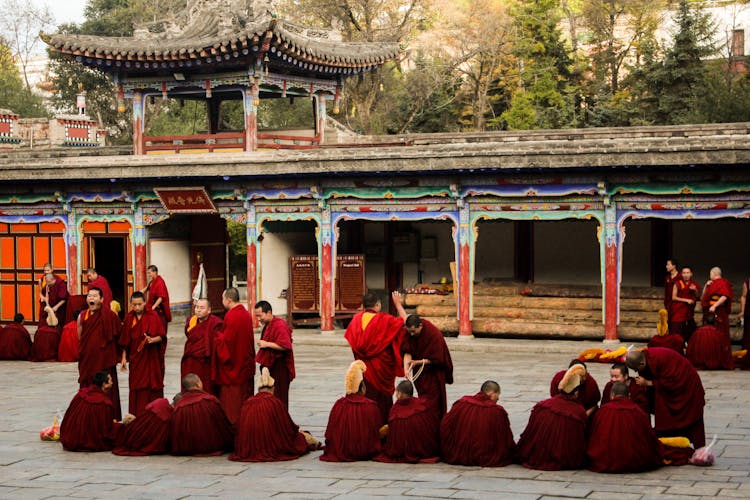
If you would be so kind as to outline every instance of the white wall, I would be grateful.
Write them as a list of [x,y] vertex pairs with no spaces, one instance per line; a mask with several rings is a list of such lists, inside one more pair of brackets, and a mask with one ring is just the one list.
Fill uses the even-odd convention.
[[192,304],[192,290],[190,280],[190,257],[189,242],[185,240],[157,239],[149,238],[148,243],[148,265],[156,265],[160,274],[167,284],[171,304]]
[[263,240],[259,245],[260,265],[259,287],[260,293],[259,300],[267,300],[271,305],[275,315],[287,315],[287,298],[279,298],[283,290],[289,287],[289,258],[293,255],[317,255],[317,243],[313,232],[301,232],[273,233],[265,232]]

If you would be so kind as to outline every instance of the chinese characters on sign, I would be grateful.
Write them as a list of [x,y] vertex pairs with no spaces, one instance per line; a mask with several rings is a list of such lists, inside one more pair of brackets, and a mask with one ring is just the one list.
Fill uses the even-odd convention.
[[187,188],[153,188],[165,209],[172,213],[216,213],[216,208],[204,187],[191,187]]

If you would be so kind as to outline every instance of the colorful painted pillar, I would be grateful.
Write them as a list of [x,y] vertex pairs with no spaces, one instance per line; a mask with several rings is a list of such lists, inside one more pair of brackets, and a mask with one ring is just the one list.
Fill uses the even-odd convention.
[[67,221],[65,237],[67,252],[67,268],[68,284],[70,293],[77,294],[81,293],[79,279],[80,273],[78,261],[78,230],[75,211],[66,206],[67,214]]
[[135,266],[134,270],[135,286],[136,291],[144,289],[147,284],[147,273],[146,275],[147,265],[146,236],[146,229],[143,220],[143,211],[141,207],[136,207],[134,210],[134,219],[133,240],[135,259]]
[[246,201],[245,207],[247,212],[246,226],[247,248],[247,297],[248,309],[251,313],[254,328],[259,326],[258,320],[252,312],[254,306],[258,300],[258,275],[257,277],[258,267],[257,263],[258,251],[257,244],[258,234],[256,214],[255,206]]
[[323,144],[325,137],[325,132],[327,116],[326,104],[326,100],[323,95],[319,95],[315,97],[317,105],[317,114],[316,112],[317,120],[317,133],[319,144]]
[[132,100],[133,116],[133,135],[134,155],[141,155],[145,154],[144,147],[143,132],[144,134],[144,95],[140,92],[134,92]]
[[456,278],[458,285],[457,311],[459,324],[459,337],[469,338],[473,336],[472,325],[473,269],[473,259],[475,243],[475,235],[471,227],[469,207],[459,198],[459,223],[458,228],[454,235],[456,246]]
[[604,303],[604,341],[618,341],[619,304],[620,277],[622,240],[618,227],[616,206],[606,196],[605,201],[605,219],[603,235],[600,235],[600,242],[604,247],[603,273]]
[[330,207],[326,204],[322,208],[320,227],[318,234],[319,246],[320,300],[320,305],[321,331],[332,331],[334,328],[334,291],[333,287],[335,271],[335,232],[332,226]]
[[251,87],[245,90],[244,95],[245,133],[245,151],[255,151],[257,148],[257,110],[259,103],[259,88],[253,77]]

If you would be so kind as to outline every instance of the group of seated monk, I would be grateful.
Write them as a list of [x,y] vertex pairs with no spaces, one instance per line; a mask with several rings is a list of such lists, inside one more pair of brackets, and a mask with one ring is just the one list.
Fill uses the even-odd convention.
[[0,326],[0,360],[49,361],[59,361],[70,362],[77,361],[79,344],[77,325],[75,319],[66,324],[60,332],[55,328],[45,325],[39,326],[34,336],[33,343],[30,333],[24,325],[25,319],[22,313],[16,313],[13,321],[4,327]]

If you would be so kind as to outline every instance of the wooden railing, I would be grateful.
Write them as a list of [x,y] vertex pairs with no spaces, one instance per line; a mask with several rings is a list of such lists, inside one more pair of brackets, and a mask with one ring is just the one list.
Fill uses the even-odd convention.
[[245,150],[245,134],[243,130],[239,132],[225,132],[214,134],[199,134],[183,136],[144,136],[143,141],[144,145],[143,150],[145,154],[171,153],[210,152],[225,150],[230,150],[234,151]]
[[314,136],[296,135],[279,131],[269,131],[263,132],[259,131],[257,134],[258,144],[258,148],[283,149],[308,149],[319,148],[321,141],[321,135],[318,134]]

